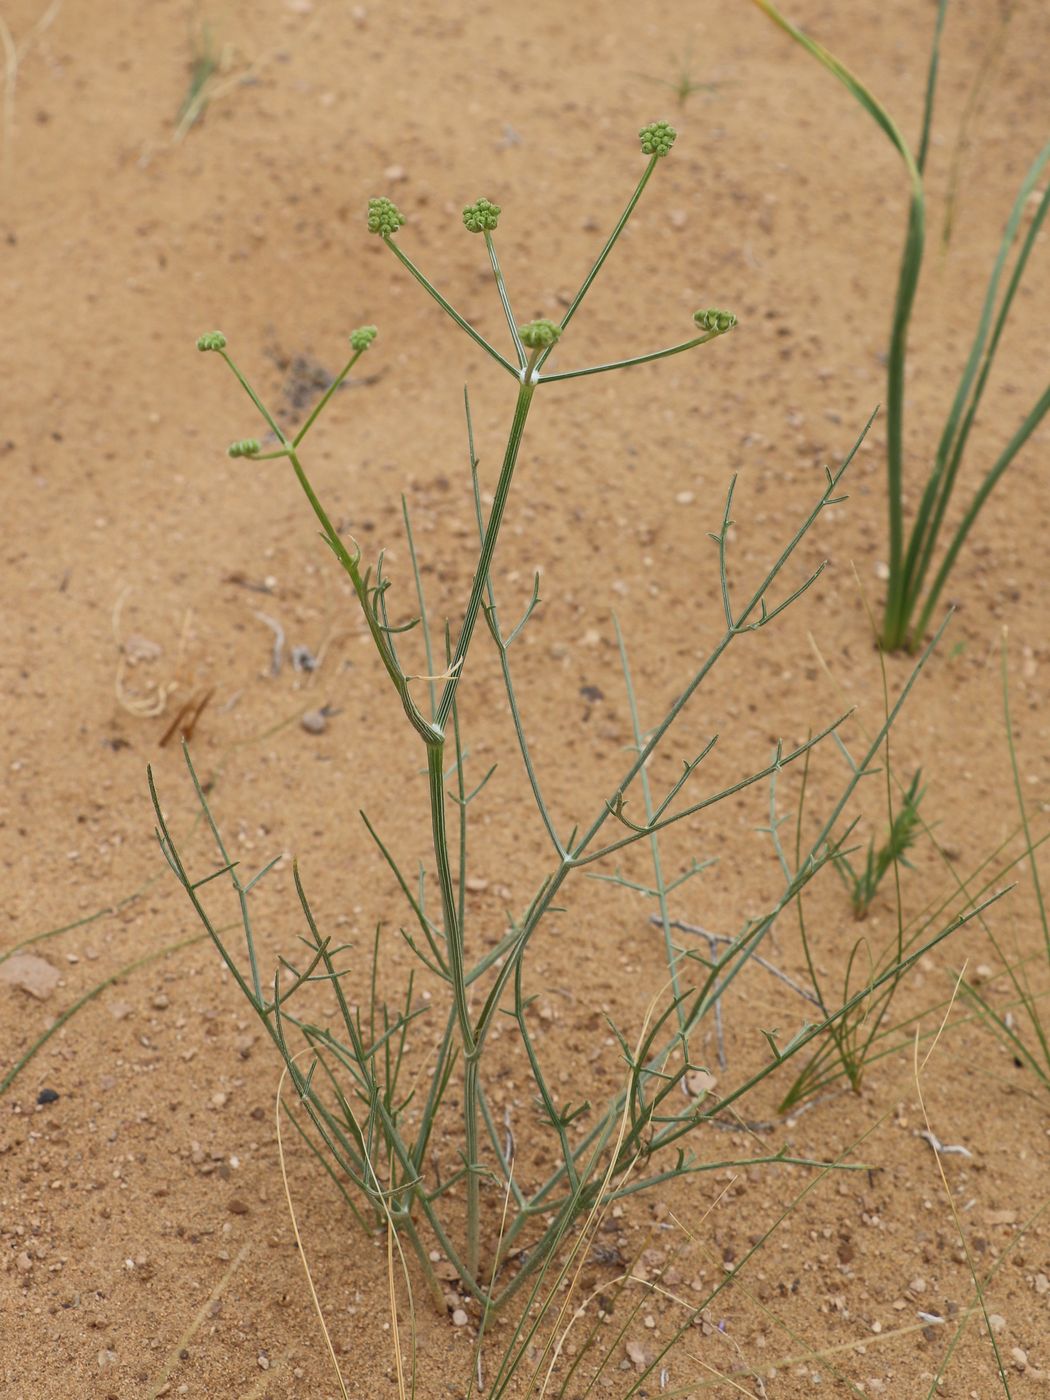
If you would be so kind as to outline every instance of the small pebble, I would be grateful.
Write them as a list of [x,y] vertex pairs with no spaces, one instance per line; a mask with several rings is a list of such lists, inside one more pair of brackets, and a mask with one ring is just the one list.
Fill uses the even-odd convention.
[[469,1319],[466,1311],[461,1308],[456,1308],[452,1314],[452,1322],[455,1327],[462,1327],[467,1325]]
[[1019,1371],[1025,1371],[1028,1366],[1028,1361],[1026,1352],[1021,1347],[1015,1347],[1011,1349],[1011,1357],[1016,1367]]
[[322,710],[312,710],[304,713],[300,721],[301,727],[310,734],[317,735],[324,733],[327,727],[327,718]]
[[39,1093],[36,1101],[38,1105],[44,1105],[56,1102],[60,1096],[58,1092],[50,1088],[43,1088]]
[[684,1080],[685,1088],[691,1097],[698,1098],[712,1091],[717,1086],[717,1078],[706,1069],[695,1069],[687,1071]]
[[234,1197],[228,1201],[227,1208],[230,1213],[237,1215],[245,1215],[250,1213],[250,1206],[240,1198]]

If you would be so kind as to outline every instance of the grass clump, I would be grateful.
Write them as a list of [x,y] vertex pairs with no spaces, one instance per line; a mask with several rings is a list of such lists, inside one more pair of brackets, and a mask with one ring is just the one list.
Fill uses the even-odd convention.
[[[924,177],[929,146],[943,25],[949,0],[939,0],[931,49],[918,150],[914,152],[892,117],[864,85],[824,47],[791,24],[769,0],[753,2],[835,76],[875,121],[904,162],[910,188],[909,212],[892,319],[887,365],[887,469],[889,496],[889,579],[880,637],[885,650],[918,650],[928,632],[953,566],[987,498],[1050,409],[1050,383],[990,465],[942,551],[938,545],[947,528],[946,517],[974,423],[1027,262],[1050,206],[1050,185],[1039,195],[1036,188],[1050,161],[1050,142],[1034,157],[1010,211],[977,320],[973,342],[930,467],[920,489],[906,484],[904,420],[908,334],[925,251],[927,198]],[[1009,273],[1006,268],[1030,199],[1037,204]],[[918,505],[909,530],[904,524],[904,496],[908,489],[918,494]]]
[[906,855],[920,833],[919,805],[925,792],[919,788],[921,776],[920,770],[913,777],[896,812],[891,811],[890,830],[884,843],[876,848],[875,837],[870,838],[863,865],[855,865],[845,853],[836,858],[835,865],[849,892],[854,916],[858,921],[865,918],[885,876],[899,865],[911,868]]
[[[637,366],[694,350],[734,330],[733,314],[708,308],[694,313],[695,335],[665,348],[595,365],[550,370],[550,358],[571,343],[570,326],[675,136],[667,123],[652,123],[638,133],[646,165],[626,207],[560,320],[517,321],[493,243],[497,207],[480,199],[463,213],[467,231],[482,235],[508,332],[509,354],[494,347],[436,288],[399,244],[406,217],[387,199],[370,201],[367,225],[445,313],[510,377],[516,387],[506,443],[488,511],[484,510],[468,399],[465,403],[478,547],[459,621],[435,626],[429,615],[407,507],[403,515],[415,585],[414,616],[396,621],[382,552],[368,564],[358,543],[335,529],[304,468],[301,446],[331,396],[376,339],[374,326],[352,332],[346,364],[296,435],[286,434],[233,358],[221,332],[202,336],[197,347],[225,361],[265,423],[269,439],[240,439],[230,450],[252,461],[287,461],[354,593],[397,710],[422,747],[430,831],[429,869],[410,876],[364,811],[363,824],[400,886],[412,923],[400,933],[418,963],[394,1004],[377,992],[385,943],[378,927],[368,955],[322,934],[295,866],[306,951],[264,981],[253,924],[251,893],[271,866],[248,878],[232,860],[188,752],[189,772],[219,855],[219,870],[192,876],[171,834],[150,774],[160,847],[238,985],[282,1056],[299,1104],[291,1116],[363,1226],[391,1231],[413,1253],[439,1308],[444,1290],[429,1255],[435,1243],[486,1315],[515,1297],[534,1297],[566,1240],[616,1201],[676,1178],[733,1165],[698,1157],[692,1146],[697,1128],[715,1118],[731,1119],[745,1097],[949,932],[947,926],[872,977],[866,986],[796,1030],[763,1030],[765,1061],[726,1093],[691,1088],[708,1069],[693,1046],[698,1029],[755,955],[780,914],[841,848],[843,815],[927,658],[919,660],[879,733],[855,762],[839,797],[785,870],[782,893],[711,958],[671,956],[669,988],[636,1033],[612,1027],[624,1070],[623,1087],[602,1104],[590,1105],[578,1084],[557,1091],[530,1026],[527,954],[571,876],[593,872],[638,842],[648,842],[658,863],[659,833],[781,773],[845,722],[841,715],[798,744],[777,743],[771,754],[732,782],[700,797],[685,795],[718,736],[686,758],[667,791],[654,791],[646,766],[728,648],[771,624],[817,581],[823,564],[793,587],[780,582],[796,548],[825,508],[842,500],[841,483],[851,457],[827,475],[814,504],[770,565],[740,596],[727,566],[735,482],[730,484],[714,541],[724,625],[719,638],[654,726],[643,729],[632,687],[635,744],[622,776],[595,811],[565,830],[548,805],[514,682],[515,644],[539,603],[538,579],[521,619],[508,631],[501,622],[492,567],[533,402],[554,384]],[[458,704],[480,622],[496,650],[522,764],[552,857],[549,871],[495,944],[479,948],[467,935],[468,850],[473,809],[492,774],[470,779]],[[547,1163],[532,1181],[516,1159],[514,1137],[496,1117],[486,1059],[497,1024],[514,1037],[526,1060]],[[205,886],[222,875],[231,881],[243,928],[244,953],[235,952],[207,906]],[[298,1013],[300,990],[319,981],[331,992],[336,1030]],[[408,1030],[424,1014],[436,1019],[429,1057],[411,1058]],[[416,629],[426,657],[426,674],[411,674],[402,655],[405,634]],[[447,1177],[433,1166],[434,1147],[451,1136],[459,1162]],[[743,1160],[821,1166],[779,1150]],[[438,992],[421,999],[417,982]],[[658,865],[657,890],[668,889]]]

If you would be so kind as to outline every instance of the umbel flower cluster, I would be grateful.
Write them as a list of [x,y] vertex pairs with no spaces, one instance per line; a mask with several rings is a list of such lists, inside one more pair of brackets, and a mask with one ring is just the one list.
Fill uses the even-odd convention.
[[693,319],[701,330],[723,333],[733,328],[737,323],[737,318],[733,313],[712,308],[695,311]]
[[391,200],[385,197],[369,199],[367,223],[369,231],[385,238],[389,237],[405,224],[406,218]]
[[650,123],[639,131],[642,153],[649,156],[664,157],[669,153],[677,135],[676,129],[667,122],[660,121]]
[[352,349],[357,352],[362,352],[368,348],[375,339],[378,333],[377,326],[368,325],[357,328],[350,333],[349,340]]
[[561,334],[561,327],[550,319],[542,318],[525,324],[519,327],[519,334],[523,345],[529,349],[543,349],[553,344]]
[[490,232],[496,230],[501,207],[483,197],[463,209],[463,221],[469,232],[476,233]]

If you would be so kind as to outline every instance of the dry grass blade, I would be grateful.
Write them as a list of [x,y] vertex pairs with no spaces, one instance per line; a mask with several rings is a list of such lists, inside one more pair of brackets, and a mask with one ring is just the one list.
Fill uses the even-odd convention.
[[[275,1098],[275,1128],[282,1181],[289,1215],[311,1298],[343,1400],[350,1400],[314,1283],[299,1229],[289,1181],[283,1143],[281,1119],[282,1106],[281,1095],[290,1070],[287,1063],[282,1070]],[[406,1385],[404,1359],[401,1343],[395,1278],[394,1253],[396,1249],[407,1290],[413,1338],[415,1334],[414,1315],[411,1282],[404,1253],[393,1221],[385,1204],[385,1196],[377,1179],[373,1182],[387,1212],[387,1276],[392,1338],[399,1400],[408,1400],[410,1389]],[[293,1062],[314,1052],[305,1049],[293,1058]],[[414,1394],[414,1364],[411,1390]]]
[[198,1310],[189,1326],[170,1350],[160,1371],[154,1379],[149,1390],[148,1400],[155,1400],[165,1389],[169,1378],[180,1362],[180,1355],[210,1316],[214,1316],[213,1305],[221,1298],[235,1275],[247,1259],[254,1247],[254,1242],[248,1239],[238,1252],[229,1267]]
[[4,187],[11,189],[14,176],[14,139],[16,112],[16,89],[19,65],[34,44],[56,19],[64,0],[52,0],[20,42],[16,42],[9,26],[0,14],[0,44],[3,50],[4,95],[0,117],[0,143],[3,153],[1,169]]
[[[994,1352],[1000,1381],[1008,1398],[1011,1393],[1002,1358],[986,1305],[984,1289],[980,1280],[945,1170],[941,1151],[934,1151],[940,1180],[967,1262],[987,1331]],[[917,1035],[914,1044],[914,1082],[929,1141],[934,1135],[922,1087],[922,1074],[936,1048],[964,977],[965,964],[957,976],[955,991],[943,1018],[938,1033],[920,1063],[919,1056],[919,1043]]]
[[[287,1064],[282,1070],[275,1098],[275,1124],[277,1147],[283,1187],[290,1219],[310,1295],[343,1400],[350,1400],[341,1372],[338,1361],[313,1280],[308,1260],[299,1229],[288,1177],[282,1134],[281,1116],[282,1108],[281,1095],[289,1070]],[[298,1058],[310,1052],[304,1050]]]

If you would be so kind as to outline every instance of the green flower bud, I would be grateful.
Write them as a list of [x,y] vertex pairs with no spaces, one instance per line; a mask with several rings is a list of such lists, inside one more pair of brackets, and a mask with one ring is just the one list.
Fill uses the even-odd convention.
[[258,454],[261,449],[260,441],[253,439],[246,439],[232,442],[227,450],[230,458],[252,457]]
[[540,349],[552,345],[562,333],[560,326],[548,319],[539,319],[523,325],[518,328],[519,335],[524,346],[530,349]]
[[693,318],[698,327],[702,330],[723,333],[733,328],[737,323],[737,317],[731,312],[715,309],[706,309],[696,311]]
[[349,336],[349,342],[353,350],[358,352],[366,350],[374,340],[378,333],[377,326],[361,326],[352,331]]
[[463,208],[463,220],[466,227],[471,233],[478,233],[496,230],[498,218],[502,208],[485,198],[480,198],[474,203]]
[[648,156],[656,156],[663,157],[668,154],[676,138],[677,132],[669,123],[660,121],[648,124],[639,131],[642,153]]
[[203,352],[223,350],[227,344],[226,337],[219,331],[201,334],[196,343],[198,351]]
[[385,238],[392,236],[406,221],[405,217],[387,197],[369,199],[367,223],[369,231]]

